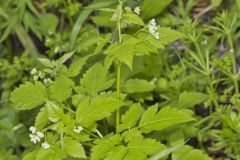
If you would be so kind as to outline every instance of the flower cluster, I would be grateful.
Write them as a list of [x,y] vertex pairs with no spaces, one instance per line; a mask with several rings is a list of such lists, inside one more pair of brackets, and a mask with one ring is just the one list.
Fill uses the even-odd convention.
[[47,149],[51,148],[50,147],[50,146],[47,142],[43,142],[45,143],[42,143],[42,148]]
[[33,74],[33,79],[36,81],[40,79],[42,79],[44,83],[52,83],[52,82],[51,78],[46,78],[46,74],[44,72],[40,71],[39,71],[35,68],[33,68],[30,73],[31,73],[32,76]]
[[140,11],[141,11],[139,7],[136,7],[134,10],[134,12],[139,15],[140,15]]
[[37,131],[35,127],[31,126],[29,130],[33,133],[31,134],[29,134],[31,141],[35,144],[38,142],[40,142],[41,138],[45,137],[44,136],[44,135],[41,131]]
[[149,33],[155,37],[157,39],[161,38],[160,37],[160,35],[158,31],[157,30],[157,25],[155,19],[151,19],[153,20],[150,20],[148,25],[149,27]]
[[80,126],[75,126],[73,130],[73,132],[78,133],[78,134],[84,129]]
[[[36,128],[32,126],[28,129],[31,131],[31,134],[29,134],[31,141],[35,144],[41,141],[41,138],[45,137],[44,136],[44,134],[40,131],[36,130]],[[47,142],[43,142],[45,143],[42,143],[42,148],[47,149],[51,148],[50,147],[50,146]]]

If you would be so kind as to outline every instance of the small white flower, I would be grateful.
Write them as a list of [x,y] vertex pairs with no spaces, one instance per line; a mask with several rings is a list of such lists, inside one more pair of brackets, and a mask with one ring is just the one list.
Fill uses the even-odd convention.
[[149,33],[155,37],[156,39],[160,39],[160,35],[158,31],[157,30],[157,25],[155,19],[151,19],[149,22],[148,26],[149,28]]
[[84,129],[80,126],[75,126],[73,130],[73,132],[78,133],[78,134]]
[[38,142],[40,142],[40,137],[35,134],[29,134],[30,138],[31,141],[35,144]]
[[51,148],[50,147],[50,146],[47,142],[43,142],[45,143],[42,143],[42,148],[47,149]]
[[37,69],[35,68],[33,68],[30,73],[32,74],[30,75],[35,75],[37,73]]
[[32,126],[28,129],[34,134],[36,132],[36,128],[33,126]]
[[139,15],[140,15],[140,8],[138,7],[137,6],[134,10],[135,13]]
[[44,136],[44,135],[41,131],[37,131],[36,134],[38,136],[41,138],[45,137]]

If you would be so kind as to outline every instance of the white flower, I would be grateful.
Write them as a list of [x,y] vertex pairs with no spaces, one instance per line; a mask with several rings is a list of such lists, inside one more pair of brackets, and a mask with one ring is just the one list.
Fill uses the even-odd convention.
[[31,141],[35,144],[38,142],[40,142],[40,137],[35,134],[29,134],[30,138]]
[[149,29],[149,33],[155,37],[156,39],[160,39],[160,35],[158,31],[157,30],[157,25],[155,19],[151,19],[153,20],[150,20],[148,25]]
[[52,82],[51,78],[46,78],[42,81],[46,84],[49,83],[53,83]]
[[36,128],[33,126],[32,126],[28,129],[34,134],[36,132]]
[[135,13],[139,15],[140,15],[140,8],[138,7],[137,6],[134,10]]
[[35,145],[37,142],[40,142],[41,138],[45,137],[44,136],[44,135],[41,131],[37,131],[35,127],[33,126],[32,126],[28,129],[32,132],[31,133],[30,135],[29,133],[30,139]]
[[35,68],[33,68],[30,73],[32,74],[30,75],[35,75],[37,73],[37,69]]
[[78,134],[84,129],[80,126],[75,126],[73,130],[73,132],[78,133]]
[[50,146],[47,142],[43,142],[45,143],[42,143],[42,147],[45,149],[49,149],[50,147]]
[[41,71],[39,71],[38,75],[41,79],[45,78],[45,73]]

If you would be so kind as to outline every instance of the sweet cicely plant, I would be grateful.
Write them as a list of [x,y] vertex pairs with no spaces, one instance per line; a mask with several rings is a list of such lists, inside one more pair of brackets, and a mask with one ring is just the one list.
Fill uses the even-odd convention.
[[[193,121],[192,113],[188,110],[184,109],[177,109],[176,106],[169,106],[159,107],[157,103],[151,106],[146,105],[143,101],[136,100],[130,95],[144,91],[151,91],[155,82],[144,79],[135,78],[134,73],[138,72],[133,59],[144,57],[150,57],[164,50],[165,46],[182,37],[182,34],[169,28],[160,27],[154,19],[146,23],[141,18],[141,10],[137,5],[133,8],[126,6],[123,0],[120,0],[116,9],[106,8],[98,9],[101,11],[113,13],[111,20],[116,23],[116,28],[113,34],[100,34],[99,41],[95,50],[91,53],[75,60],[75,50],[65,54],[57,60],[39,59],[42,67],[34,68],[31,73],[33,77],[31,81],[22,84],[11,93],[11,100],[17,110],[37,110],[38,113],[35,119],[35,124],[29,128],[29,140],[35,144],[25,153],[24,160],[37,160],[86,159],[99,160],[103,159],[110,160],[142,160],[149,159],[153,160],[164,159],[171,154],[172,159],[177,160],[184,160],[181,158],[194,155],[200,157],[204,160],[210,159],[202,151],[194,149],[183,143],[176,145],[167,142],[158,137],[158,133],[168,130],[177,125],[184,125]],[[89,37],[89,41],[94,40],[95,37]],[[98,60],[91,61],[94,57]],[[182,151],[177,152],[181,147]]]

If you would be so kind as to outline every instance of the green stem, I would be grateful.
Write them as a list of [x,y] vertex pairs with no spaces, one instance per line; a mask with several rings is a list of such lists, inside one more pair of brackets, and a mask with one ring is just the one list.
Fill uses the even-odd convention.
[[237,80],[236,76],[237,76],[236,61],[234,51],[233,42],[231,37],[231,33],[227,34],[228,43],[230,48],[230,52],[232,59],[232,64],[233,76],[233,80],[235,89],[235,93],[238,94],[239,92],[238,80]]
[[[117,77],[116,90],[116,94],[117,98],[121,99],[120,98],[120,87],[121,83],[120,85],[121,77],[121,64],[118,60],[117,65]],[[119,14],[117,28],[118,26],[118,31],[119,43],[123,42],[122,41],[121,32],[121,24],[122,8],[122,3],[123,2],[119,1],[120,9]],[[119,108],[116,112],[116,129],[119,124],[120,122],[120,111]]]
[[[213,98],[213,102],[216,107],[219,108],[219,106],[217,98],[215,92],[215,90],[212,83],[211,75],[209,75],[207,76],[209,87],[210,87],[210,91],[213,96],[215,96]],[[211,116],[213,112],[213,108],[211,104],[210,109],[210,114]]]

